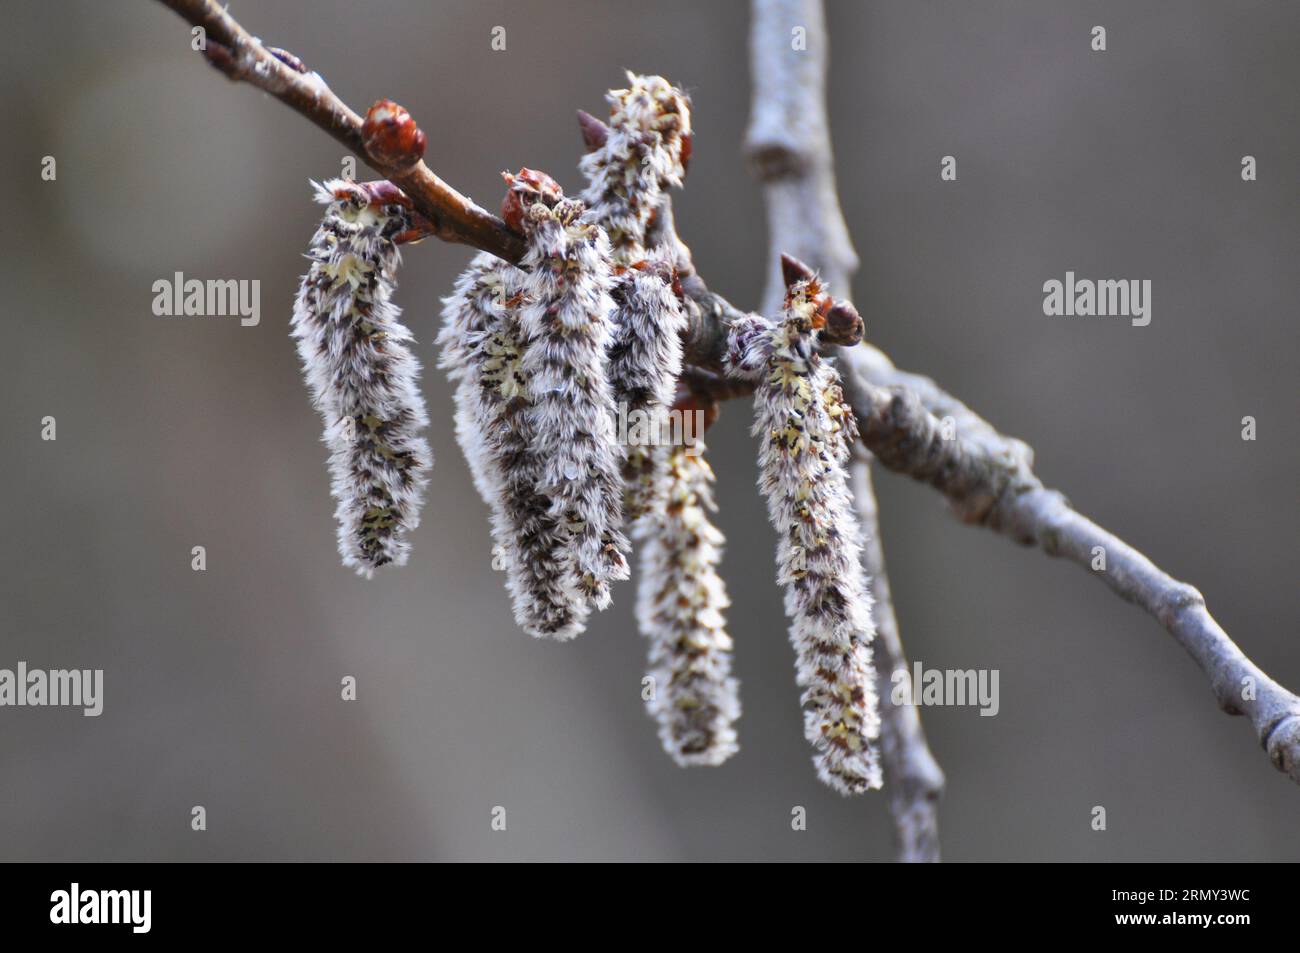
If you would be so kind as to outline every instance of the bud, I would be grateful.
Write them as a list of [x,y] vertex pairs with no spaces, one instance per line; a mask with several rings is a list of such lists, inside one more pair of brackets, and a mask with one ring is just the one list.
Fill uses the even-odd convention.
[[529,210],[534,204],[540,203],[547,208],[553,208],[563,196],[563,191],[556,181],[546,173],[522,167],[518,174],[502,173],[502,177],[509,187],[501,204],[502,218],[511,229],[520,233],[524,231],[523,221]]
[[363,140],[366,151],[375,164],[383,170],[398,173],[409,170],[421,161],[425,153],[427,142],[426,136],[406,110],[395,102],[386,99],[377,101],[368,111],[362,129]]

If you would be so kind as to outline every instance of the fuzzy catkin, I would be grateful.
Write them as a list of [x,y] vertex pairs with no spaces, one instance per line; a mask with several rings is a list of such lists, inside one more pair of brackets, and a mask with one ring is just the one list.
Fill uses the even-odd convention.
[[589,218],[607,231],[615,263],[629,265],[643,258],[647,226],[659,205],[665,187],[681,187],[690,151],[691,133],[689,99],[662,77],[627,73],[628,88],[608,91],[606,98],[610,105],[609,135],[602,147],[583,157],[579,167],[590,182],[582,197],[589,209]]
[[718,574],[724,537],[709,520],[707,512],[715,508],[712,490],[713,474],[702,454],[702,441],[691,448],[680,446],[668,447],[658,508],[644,518],[636,612],[640,631],[649,641],[649,661],[654,690],[646,708],[659,724],[659,736],[665,751],[681,766],[720,764],[738,750],[735,723],[740,714],[738,683],[730,674],[732,641],[726,632],[723,612],[729,604],[724,582]]
[[[590,182],[583,196],[588,208],[587,218],[603,227],[608,234],[615,264],[623,269],[612,293],[616,304],[614,336],[609,355],[611,383],[629,436],[639,427],[661,439],[682,362],[681,334],[687,319],[673,288],[672,264],[656,256],[646,259],[646,231],[668,187],[681,187],[691,140],[689,99],[660,76],[643,76],[628,72],[628,88],[609,91],[606,98],[611,107],[608,134],[602,146],[583,158],[580,167]],[[629,441],[624,468],[626,518],[631,525],[652,505],[657,472],[666,464],[667,452],[642,441]]]
[[817,355],[819,285],[807,280],[794,283],[787,295],[785,311],[775,323],[752,317],[734,322],[729,340],[727,370],[756,381],[754,434],[761,439],[759,485],[767,499],[770,518],[779,535],[777,555],[778,581],[786,587],[785,610],[791,620],[790,637],[796,651],[797,683],[804,689],[805,735],[817,750],[814,760],[820,779],[842,794],[855,794],[882,786],[878,753],[879,717],[871,644],[874,634],[868,585],[859,560],[861,532],[854,510],[846,472],[852,416],[840,395],[838,373]]
[[614,303],[609,293],[612,282],[609,245],[603,229],[583,219],[583,203],[561,198],[552,205],[521,190],[525,210],[520,223],[527,243],[519,324],[526,345],[521,364],[531,389],[531,448],[541,462],[540,490],[552,499],[552,511],[567,532],[577,584],[598,610],[611,604],[610,583],[629,577],[627,556],[630,546],[622,530],[622,449],[615,438],[615,402],[608,374],[608,356]]
[[307,254],[312,263],[296,295],[291,329],[313,402],[323,418],[338,528],[338,545],[343,564],[369,578],[380,565],[405,563],[409,553],[408,533],[418,525],[420,507],[433,457],[421,432],[428,422],[418,384],[419,364],[409,346],[413,336],[399,319],[400,310],[392,301],[401,254],[391,238],[409,226],[409,214],[401,204],[375,205],[367,191],[349,181],[331,180],[314,186],[316,200],[328,207]]
[[456,434],[478,490],[490,509],[496,564],[505,572],[516,621],[531,636],[564,640],[579,634],[591,608],[575,584],[566,531],[553,512],[551,500],[539,490],[543,469],[541,457],[535,454],[530,385],[523,368],[523,347],[517,311],[524,274],[518,269],[486,253],[477,256],[457,281],[453,295],[444,300],[440,364],[455,384]]
[[616,315],[608,357],[609,374],[626,438],[626,455],[622,470],[624,485],[623,509],[628,525],[632,525],[653,506],[658,474],[666,464],[668,447],[660,445],[669,439],[667,412],[672,403],[683,360],[681,335],[688,321],[671,284],[671,272],[665,274],[653,265],[644,269],[629,269],[621,275],[615,290]]

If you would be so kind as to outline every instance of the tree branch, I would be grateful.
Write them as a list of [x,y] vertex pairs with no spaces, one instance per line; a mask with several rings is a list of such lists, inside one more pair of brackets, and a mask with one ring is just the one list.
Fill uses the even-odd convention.
[[[392,168],[366,146],[362,118],[337,96],[317,74],[310,72],[294,55],[262,45],[214,0],[159,0],[193,25],[205,30],[205,58],[232,81],[244,82],[267,92],[329,134],[385,178],[399,186],[423,218],[420,234],[408,237],[408,241],[432,236],[446,242],[467,245],[518,265],[524,253],[524,241],[497,216],[484,209],[439,178],[421,161],[406,169]],[[688,248],[677,238],[669,203],[658,226],[659,240],[671,242],[676,249],[690,321],[685,343],[687,361],[708,368],[719,368],[724,349],[727,322],[743,313],[711,291],[695,271]],[[590,123],[584,123],[584,137],[591,146]]]
[[[1114,591],[1148,611],[1185,647],[1206,673],[1222,710],[1248,716],[1274,764],[1300,784],[1300,699],[1267,676],[1244,655],[1209,614],[1198,591],[1167,576],[1139,552],[1074,511],[1062,495],[1044,488],[1032,471],[1032,453],[1023,442],[1006,437],[928,378],[901,371],[879,350],[866,344],[842,350],[838,363],[862,427],[864,443],[884,466],[932,485],[947,496],[959,518],[1090,567],[1094,545],[1106,548],[1108,569],[1100,574]],[[159,0],[207,33],[206,58],[229,77],[261,88],[313,122],[400,187],[428,220],[427,233],[444,241],[468,245],[517,263],[522,251],[522,241],[497,218],[446,184],[421,162],[403,171],[387,168],[366,150],[361,118],[291,57],[263,46],[212,0]],[[676,235],[667,206],[659,235],[680,249],[682,284],[692,311],[688,353],[691,382],[704,389],[716,385],[732,398],[752,389],[717,377],[728,323],[744,313],[709,289],[690,264],[689,251]],[[957,437],[942,440],[942,417],[952,417]],[[760,156],[775,156],[769,147],[753,147]],[[779,162],[762,158],[762,167],[781,167]]]
[[206,35],[205,58],[232,80],[248,83],[265,91],[315,124],[385,177],[400,187],[410,198],[415,208],[428,220],[428,234],[447,242],[472,246],[516,263],[523,256],[524,241],[500,220],[445,183],[421,161],[406,170],[387,166],[366,147],[362,118],[329,89],[321,77],[309,72],[294,57],[265,46],[249,33],[214,0],[160,0],[194,26],[202,27]]
[[[868,380],[872,365],[860,348],[842,350],[838,364],[866,446],[885,467],[929,484],[947,496],[954,512],[963,522],[983,526],[1025,545],[1036,545],[1049,555],[1067,558],[1099,576],[1117,595],[1147,611],[1177,640],[1205,672],[1220,708],[1230,715],[1246,715],[1274,765],[1300,784],[1300,699],[1265,674],[1233,642],[1209,612],[1200,591],[1167,575],[1142,553],[1074,510],[1062,493],[1045,488],[1032,469],[1032,455],[1021,441],[1001,437],[992,427],[955,401],[953,436],[945,440],[944,423],[925,407],[915,392],[902,387],[883,387]],[[1092,570],[1099,551],[1105,555],[1105,570]]]
[[753,92],[751,114],[744,147],[749,166],[763,187],[768,216],[770,243],[768,277],[761,310],[765,315],[778,312],[784,293],[780,260],[785,253],[815,265],[829,286],[848,296],[851,292],[849,280],[859,264],[839,203],[833,168],[833,156],[825,103],[828,40],[821,0],[753,0],[750,51]]

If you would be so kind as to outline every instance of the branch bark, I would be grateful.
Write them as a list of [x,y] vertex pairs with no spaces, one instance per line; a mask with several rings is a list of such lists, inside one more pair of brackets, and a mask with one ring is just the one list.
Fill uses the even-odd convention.
[[850,277],[859,265],[838,200],[825,98],[828,40],[821,0],[753,0],[750,50],[753,93],[751,113],[744,149],[750,168],[763,187],[768,216],[770,246],[768,276],[761,313],[772,315],[779,310],[784,293],[780,262],[783,252],[814,265],[831,288],[850,297]]
[[[1005,438],[966,407],[949,398],[941,403],[953,410],[952,439],[945,439],[943,421],[930,412],[912,389],[874,384],[869,375],[881,373],[860,348],[842,350],[838,364],[866,446],[883,466],[933,486],[947,497],[954,512],[963,522],[983,526],[1025,545],[1036,545],[1048,555],[1066,558],[1095,574],[1120,597],[1140,607],[1156,619],[1194,659],[1207,676],[1220,708],[1230,715],[1246,715],[1274,766],[1300,784],[1300,699],[1264,673],[1236,645],[1209,612],[1201,592],[1161,571],[1148,557],[1073,509],[1063,494],[1045,487],[1032,470],[1032,455],[1021,441]],[[1098,546],[1105,556],[1105,570],[1092,570]]]
[[319,127],[406,193],[417,210],[428,220],[428,234],[447,242],[468,245],[517,263],[524,253],[523,240],[494,215],[480,207],[439,178],[422,161],[405,170],[388,168],[368,150],[362,133],[363,120],[314,73],[309,73],[292,57],[278,55],[245,30],[216,0],[159,0],[193,25],[205,30],[205,55],[209,62],[232,80],[248,83],[275,97]]
[[[230,79],[262,89],[313,123],[391,182],[399,186],[426,221],[421,223],[422,234],[408,238],[434,237],[449,243],[467,245],[518,265],[525,251],[522,237],[508,227],[502,219],[479,206],[438,177],[422,161],[407,169],[390,168],[366,147],[362,118],[335,94],[317,74],[309,73],[298,58],[267,46],[246,31],[216,0],[159,0],[191,24],[205,29],[205,59]],[[659,228],[659,240],[671,242],[677,251],[690,322],[685,342],[685,359],[697,365],[715,369],[720,366],[728,322],[743,312],[710,291],[693,266],[688,249],[676,235],[669,202]]]

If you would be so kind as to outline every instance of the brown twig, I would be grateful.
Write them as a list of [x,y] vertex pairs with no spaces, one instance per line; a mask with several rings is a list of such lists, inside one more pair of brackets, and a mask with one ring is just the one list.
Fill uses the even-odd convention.
[[329,89],[321,78],[303,71],[300,61],[290,65],[282,51],[273,51],[251,35],[214,0],[160,0],[190,23],[206,30],[206,59],[231,79],[247,83],[265,91],[314,123],[384,176],[401,188],[428,222],[428,235],[447,242],[469,245],[516,263],[523,257],[523,238],[510,231],[500,219],[483,209],[436,176],[422,161],[406,168],[393,168],[367,149],[362,118]]

